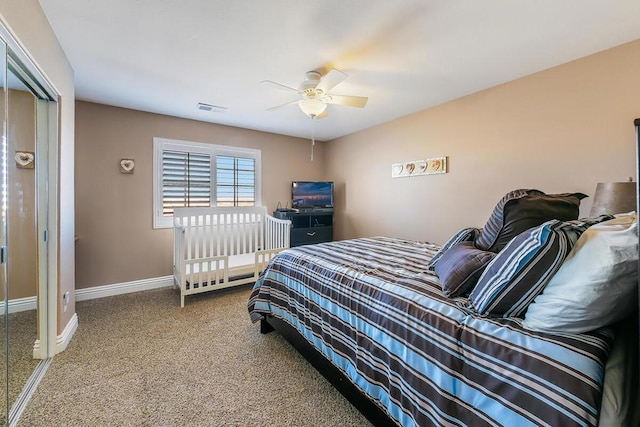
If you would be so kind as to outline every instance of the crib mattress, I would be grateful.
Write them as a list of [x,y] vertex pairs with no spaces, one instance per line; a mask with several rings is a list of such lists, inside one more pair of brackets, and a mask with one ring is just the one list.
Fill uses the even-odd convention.
[[[253,270],[255,263],[255,253],[250,253],[246,254],[234,255],[228,257],[228,268],[231,270],[245,267],[249,267]],[[209,270],[202,268],[201,263],[187,263],[185,267],[186,274],[190,274],[193,269],[193,273],[200,273],[201,267],[204,272]]]
[[[187,279],[185,285],[186,290],[196,289],[206,287],[213,285],[216,279],[215,274],[215,270],[211,270],[212,275],[211,281],[208,281],[207,274],[210,270],[206,267],[215,267],[215,264],[198,262],[194,263],[187,263],[185,267],[186,275]],[[248,276],[253,274],[255,270],[255,253],[235,255],[228,257],[228,274],[230,279],[238,277]],[[223,277],[223,268],[217,272],[219,282]],[[192,270],[194,275],[193,280],[189,280]]]

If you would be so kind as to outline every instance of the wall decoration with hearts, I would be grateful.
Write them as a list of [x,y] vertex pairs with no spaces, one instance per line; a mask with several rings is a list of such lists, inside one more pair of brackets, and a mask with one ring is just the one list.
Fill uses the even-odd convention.
[[35,161],[35,153],[27,151],[16,151],[15,156],[15,160],[17,168],[29,169],[33,169]]
[[134,172],[135,164],[134,159],[121,159],[120,164],[120,172],[124,174],[133,174]]
[[447,157],[440,157],[436,158],[432,158],[423,160],[410,161],[392,164],[392,178],[417,176],[424,175],[447,173]]

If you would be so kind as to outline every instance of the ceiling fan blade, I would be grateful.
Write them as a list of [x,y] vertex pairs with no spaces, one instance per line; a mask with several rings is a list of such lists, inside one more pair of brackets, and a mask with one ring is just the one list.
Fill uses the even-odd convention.
[[368,98],[366,97],[355,96],[337,95],[330,95],[325,97],[324,101],[328,104],[333,104],[354,107],[362,108],[367,104]]
[[291,105],[297,104],[298,102],[298,100],[294,100],[286,103],[271,107],[266,109],[266,111],[271,111],[275,110]]
[[347,74],[341,71],[335,69],[331,69],[321,80],[316,87],[316,89],[320,89],[326,94],[334,87],[346,79],[348,76]]
[[269,80],[262,80],[264,81],[260,81],[260,83],[267,83],[275,86],[280,89],[284,89],[290,91],[294,91],[292,92],[298,93],[298,90],[292,87],[279,83]]

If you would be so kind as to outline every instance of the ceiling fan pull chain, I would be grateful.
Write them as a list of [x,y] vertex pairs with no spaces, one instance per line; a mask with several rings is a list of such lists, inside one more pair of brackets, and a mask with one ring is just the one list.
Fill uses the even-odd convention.
[[314,159],[314,148],[315,144],[314,125],[314,115],[310,115],[311,121],[311,132],[312,136],[311,145],[311,160],[313,163]]

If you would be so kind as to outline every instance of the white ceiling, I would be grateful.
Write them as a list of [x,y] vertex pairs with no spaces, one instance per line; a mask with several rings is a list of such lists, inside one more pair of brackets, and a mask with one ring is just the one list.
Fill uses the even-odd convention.
[[[367,96],[370,100],[364,109],[329,105],[328,116],[315,124],[316,139],[329,140],[633,40],[640,38],[640,0],[223,0],[39,0],[74,69],[77,99],[180,117],[307,138],[311,132],[310,120],[294,105],[273,112],[264,109],[296,99],[294,94],[258,82],[270,79],[297,88],[308,70],[338,68],[350,76],[331,92],[335,94]],[[227,108],[226,112],[204,112],[197,109],[199,101]]]

